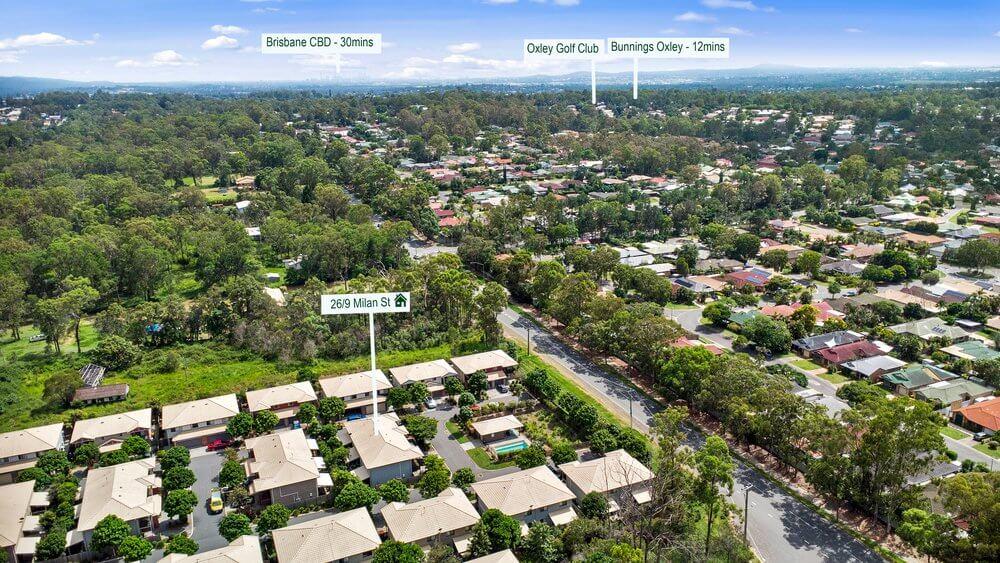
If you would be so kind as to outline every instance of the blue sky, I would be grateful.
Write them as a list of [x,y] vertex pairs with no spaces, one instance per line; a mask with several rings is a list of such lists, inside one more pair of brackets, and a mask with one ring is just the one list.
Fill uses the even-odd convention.
[[[381,55],[357,55],[343,59],[340,80],[451,79],[562,73],[589,69],[589,63],[576,61],[528,65],[521,59],[523,38],[598,38],[631,36],[730,37],[732,56],[727,60],[642,61],[643,70],[695,68],[737,68],[763,64],[781,64],[817,67],[886,67],[1000,66],[1000,1],[883,0],[776,0],[674,0],[641,2],[626,0],[225,0],[76,0],[70,1],[24,0],[6,2],[4,22],[0,27],[0,75],[40,76],[84,80],[149,81],[197,80],[201,81],[292,80],[337,78],[332,57],[265,55],[259,53],[260,33],[294,32],[307,33],[364,32],[381,33],[386,47]],[[599,71],[630,70],[630,61],[605,61],[598,64]]]

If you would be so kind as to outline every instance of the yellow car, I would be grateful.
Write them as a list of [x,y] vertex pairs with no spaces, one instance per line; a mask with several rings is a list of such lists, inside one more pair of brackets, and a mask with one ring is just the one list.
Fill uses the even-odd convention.
[[224,505],[220,489],[218,488],[212,488],[210,495],[209,508],[210,512],[215,513],[222,512]]

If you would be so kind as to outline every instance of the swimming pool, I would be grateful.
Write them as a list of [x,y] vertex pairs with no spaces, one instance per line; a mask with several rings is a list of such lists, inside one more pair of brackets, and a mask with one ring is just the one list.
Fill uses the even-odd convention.
[[519,451],[528,447],[527,441],[521,440],[522,441],[513,442],[501,445],[494,448],[494,450],[498,455],[508,453]]

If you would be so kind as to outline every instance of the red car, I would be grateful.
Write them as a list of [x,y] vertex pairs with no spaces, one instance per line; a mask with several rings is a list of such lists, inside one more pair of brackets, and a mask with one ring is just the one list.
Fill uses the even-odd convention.
[[207,445],[207,451],[215,451],[222,450],[230,446],[232,442],[229,440],[217,439]]

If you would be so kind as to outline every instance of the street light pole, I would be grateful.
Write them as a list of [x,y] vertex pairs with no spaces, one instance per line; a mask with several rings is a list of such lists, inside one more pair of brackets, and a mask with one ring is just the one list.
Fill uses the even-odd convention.
[[744,518],[743,535],[744,543],[748,542],[747,541],[748,519],[749,493],[752,486],[748,486],[745,490],[745,497]]

